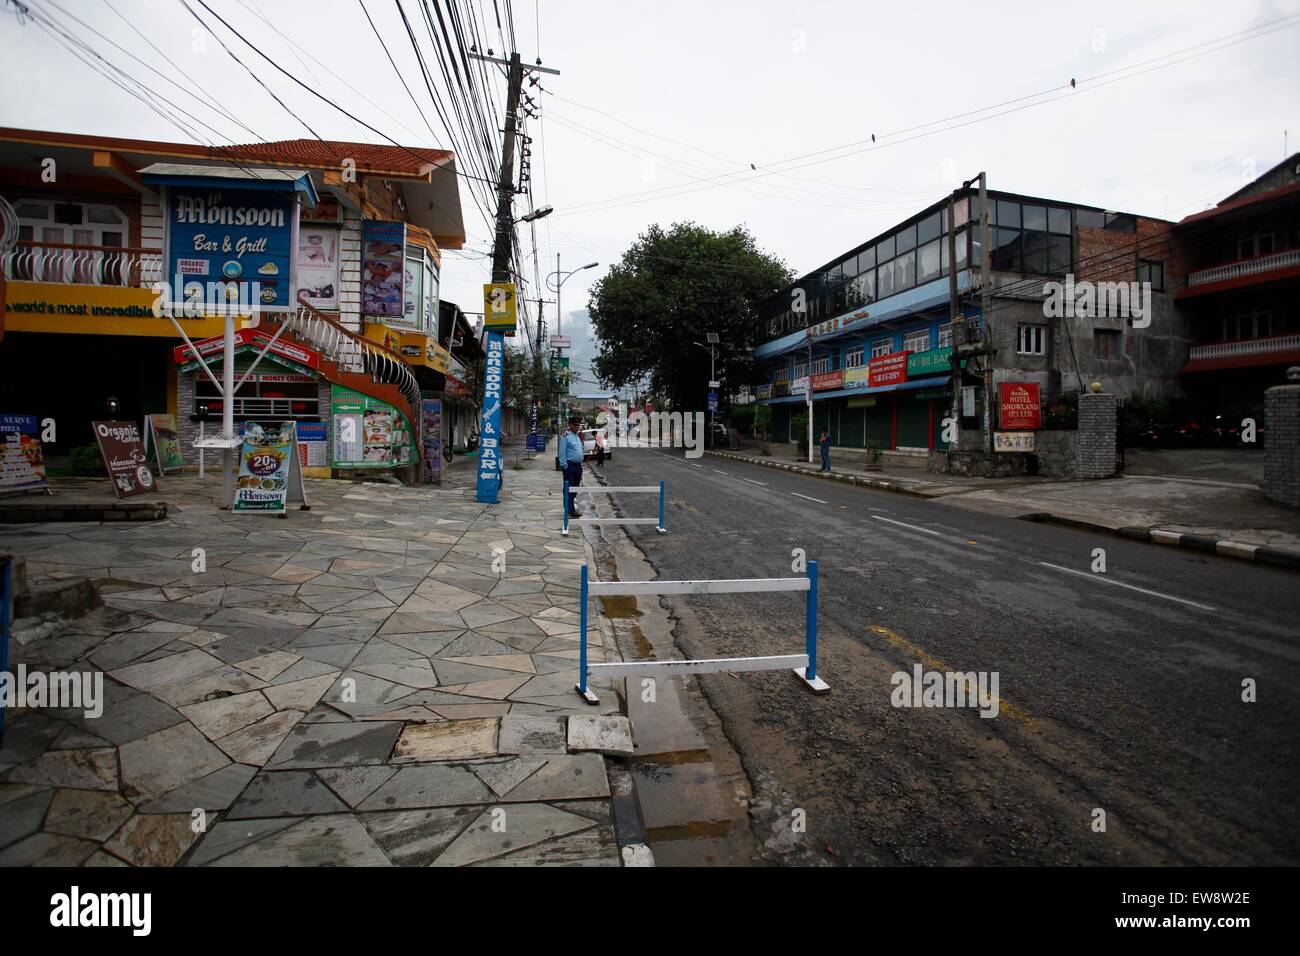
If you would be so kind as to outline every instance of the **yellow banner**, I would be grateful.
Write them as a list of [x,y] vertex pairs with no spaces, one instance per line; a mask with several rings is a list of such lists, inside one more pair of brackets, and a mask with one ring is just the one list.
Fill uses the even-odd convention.
[[516,327],[516,289],[514,283],[490,283],[484,285],[484,316],[486,329],[512,335]]
[[416,365],[426,367],[444,375],[450,370],[451,358],[448,350],[423,333],[403,330],[381,324],[373,323],[367,326],[364,333],[365,337],[384,346],[401,355],[408,365]]
[[[4,323],[7,332],[33,332],[163,337],[180,340],[168,318],[154,316],[153,306],[158,294],[149,289],[17,281],[7,283]],[[188,318],[179,313],[176,319],[192,340],[222,334],[225,320],[219,316]]]

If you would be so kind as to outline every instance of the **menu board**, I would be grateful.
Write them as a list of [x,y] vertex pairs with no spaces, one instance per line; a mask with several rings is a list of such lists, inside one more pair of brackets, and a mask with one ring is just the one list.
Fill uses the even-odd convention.
[[0,414],[0,490],[29,490],[47,488],[48,484],[39,433],[39,425],[35,416]]
[[274,423],[246,423],[244,442],[240,450],[239,470],[232,511],[238,513],[265,513],[284,514],[288,500],[305,501],[305,492],[295,446],[296,440],[295,422],[291,421]]
[[325,422],[310,422],[298,421],[296,429],[300,466],[329,468],[328,441],[329,424]]
[[303,227],[299,231],[297,254],[297,296],[320,310],[329,311],[338,310],[338,295],[339,231],[335,229]]
[[161,474],[165,474],[170,469],[176,470],[183,469],[183,460],[175,417],[171,415],[151,414],[146,417],[146,435]]
[[338,468],[373,467],[394,467],[415,462],[415,445],[411,427],[406,418],[389,403],[334,384],[332,388],[332,408],[335,425],[335,438],[332,466]]
[[92,423],[92,428],[98,443],[117,497],[122,498],[157,490],[156,480],[147,463],[147,459],[139,426],[133,422],[111,421]]

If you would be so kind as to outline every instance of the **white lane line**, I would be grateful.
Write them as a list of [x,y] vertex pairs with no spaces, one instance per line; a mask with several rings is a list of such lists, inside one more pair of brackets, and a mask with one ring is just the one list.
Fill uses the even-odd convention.
[[877,514],[872,514],[873,518],[903,527],[937,536],[942,536],[941,532],[926,528],[883,517]]
[[716,469],[710,469],[713,471],[718,474],[725,476],[729,474],[727,472]]
[[1091,580],[1118,586],[1148,595],[1172,601],[1207,611],[1216,611],[1214,607],[1155,591],[1118,581],[1106,576],[1081,571],[1056,565],[1046,562],[1038,561],[1039,565],[1079,576]]
[[766,486],[766,483],[765,483],[751,479],[746,478],[742,478],[744,481],[758,485]]
[[689,462],[684,462],[687,464],[692,467],[703,468],[704,466]]
[[827,504],[827,502],[820,499],[815,498],[797,493],[792,493],[791,494],[798,497],[813,501],[818,503]]

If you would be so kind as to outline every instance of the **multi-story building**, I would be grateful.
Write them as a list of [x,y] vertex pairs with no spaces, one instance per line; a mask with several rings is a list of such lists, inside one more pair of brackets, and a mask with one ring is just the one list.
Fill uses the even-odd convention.
[[[1171,224],[1096,207],[989,190],[987,224],[982,224],[979,190],[970,185],[953,196],[955,262],[950,264],[946,198],[807,274],[771,298],[760,311],[755,358],[771,369],[770,383],[759,387],[759,400],[773,406],[773,436],[798,440],[791,426],[812,393],[815,432],[827,427],[837,447],[925,450],[945,447],[942,422],[959,404],[962,447],[970,447],[982,422],[984,354],[961,359],[960,383],[952,362],[953,347],[979,342],[993,349],[991,387],[1010,381],[1038,383],[1044,402],[1097,381],[1122,396],[1175,391],[1185,356],[1186,338],[1173,314],[1168,290],[1181,280],[1182,266],[1168,234]],[[1074,293],[1086,286],[1123,282],[1126,286],[1101,289],[1103,307],[1123,293],[1123,309],[1076,308]],[[990,278],[986,289],[982,277],[982,229],[988,228]],[[1130,282],[1151,282],[1151,299],[1129,299]],[[954,269],[959,328],[954,329],[950,272]]]
[[1192,342],[1183,377],[1193,416],[1208,422],[1221,415],[1226,423],[1237,424],[1246,416],[1262,422],[1264,389],[1284,383],[1286,367],[1300,363],[1300,156],[1298,152],[1210,209],[1184,218],[1175,230],[1189,267],[1186,286],[1176,294],[1176,305],[1187,321]]
[[[176,416],[188,465],[198,429],[220,422],[224,402],[207,371],[218,372],[224,317],[204,299],[193,309],[175,309],[176,324],[158,311],[159,283],[171,283],[171,303],[181,305],[181,282],[256,278],[259,307],[240,319],[236,372],[247,378],[232,399],[235,421],[292,419],[318,427],[299,432],[315,440],[310,463],[322,472],[403,466],[413,460],[420,398],[443,388],[451,357],[438,337],[441,249],[461,247],[464,239],[454,155],[438,150],[303,139],[220,148],[33,130],[0,129],[0,195],[16,214],[17,242],[3,257],[3,316],[0,327],[0,411],[55,419],[57,436],[45,452],[57,455],[93,441],[89,422],[106,417],[108,398],[116,399],[119,417],[137,421],[151,412]],[[251,356],[279,332],[276,345],[254,370]],[[176,326],[207,360],[206,372]]]

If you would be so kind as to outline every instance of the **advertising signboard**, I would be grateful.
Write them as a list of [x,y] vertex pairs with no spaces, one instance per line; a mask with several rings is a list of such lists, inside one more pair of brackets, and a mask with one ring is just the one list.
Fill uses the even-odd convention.
[[1038,383],[1028,382],[1003,382],[999,384],[1000,427],[1007,430],[1035,430],[1041,427],[1040,387]]
[[851,388],[868,386],[870,377],[870,368],[867,364],[856,367],[845,369],[843,375],[844,386]]
[[157,490],[157,482],[147,463],[147,459],[139,426],[132,421],[92,422],[92,428],[100,448],[116,497],[122,498]]
[[236,513],[263,513],[285,515],[287,500],[306,502],[305,493],[296,445],[296,429],[293,421],[270,423],[246,423],[243,445],[240,450],[239,469],[232,511]]
[[815,374],[812,378],[812,386],[814,391],[819,391],[837,389],[843,387],[844,375],[844,370],[840,369],[832,372]]
[[1034,452],[1036,444],[1035,440],[1036,436],[1035,432],[994,431],[994,452]]
[[300,465],[304,467],[328,468],[330,464],[328,450],[329,426],[328,422],[313,422],[297,421],[296,426],[296,434]]
[[[285,341],[283,337],[271,343],[274,335],[259,328],[244,328],[236,330],[234,340],[236,355],[242,354],[253,349],[260,351],[270,345],[268,355],[310,370],[320,369],[321,356],[319,352]],[[205,361],[222,355],[224,346],[223,336],[216,336],[192,343],[198,353]],[[182,371],[188,371],[200,366],[189,345],[182,344],[173,348],[173,361],[182,366]]]
[[493,331],[503,334],[513,334],[516,326],[516,291],[514,283],[488,283],[483,285],[484,293],[484,328],[489,331]]
[[399,221],[366,220],[363,224],[362,241],[363,270],[362,275],[362,314],[383,321],[395,319],[401,322],[404,312],[406,224]]
[[262,310],[291,308],[292,237],[295,228],[297,206],[292,193],[219,187],[178,185],[168,188],[168,241],[165,280],[172,283],[174,298],[190,282],[256,283],[256,306]]
[[415,461],[415,447],[410,427],[403,415],[386,402],[338,385],[332,385],[332,408],[335,431],[332,468],[393,467],[410,464]]
[[483,503],[496,503],[500,489],[502,474],[502,463],[500,457],[500,428],[503,391],[505,349],[502,335],[496,331],[488,331],[486,338],[485,348],[484,382],[480,426],[480,445],[476,494],[476,500]]
[[422,482],[440,484],[442,475],[442,401],[438,399],[423,399],[421,408]]
[[42,448],[39,436],[39,424],[36,416],[0,414],[0,490],[36,490],[48,487]]
[[909,353],[907,361],[907,378],[915,378],[946,374],[951,372],[952,347],[945,347],[916,353]]
[[296,295],[321,311],[333,311],[338,309],[338,274],[340,235],[338,229],[303,226],[300,230],[297,247]]
[[175,417],[169,414],[151,414],[146,416],[145,436],[147,440],[146,450],[152,450],[153,456],[158,463],[159,473],[165,475],[168,470],[183,470],[183,460]]
[[873,387],[904,382],[908,375],[908,352],[895,352],[870,359],[869,366],[869,385]]

